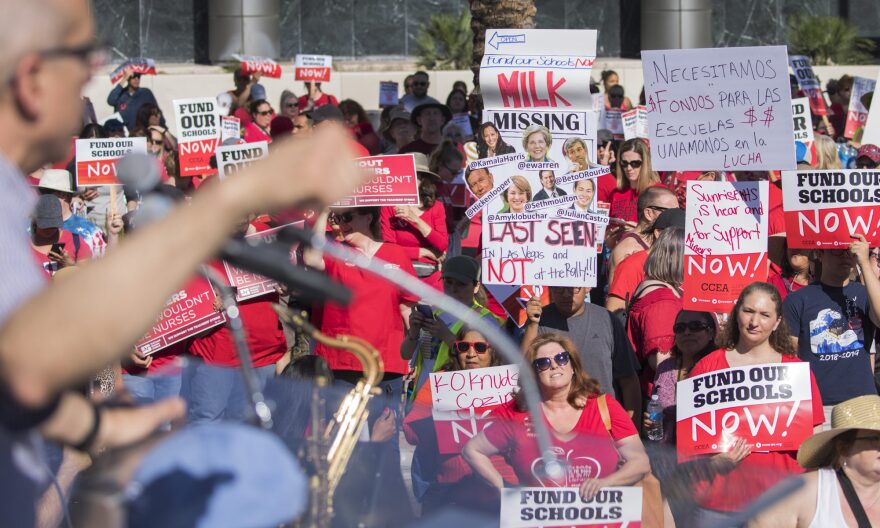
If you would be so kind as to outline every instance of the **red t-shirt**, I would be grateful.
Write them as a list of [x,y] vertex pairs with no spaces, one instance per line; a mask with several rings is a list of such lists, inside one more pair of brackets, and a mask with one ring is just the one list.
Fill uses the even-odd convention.
[[[254,367],[262,367],[275,363],[286,352],[286,342],[280,321],[272,308],[272,304],[278,302],[278,294],[271,293],[237,303],[247,337],[247,341]],[[208,364],[226,367],[240,367],[231,333],[225,324],[209,330],[204,334],[194,338],[189,349],[191,354],[199,357]],[[225,270],[220,262],[210,264],[227,280]]]
[[247,143],[253,143],[262,141],[266,141],[267,143],[271,143],[272,139],[271,135],[259,127],[255,122],[250,122],[244,128],[243,140]]
[[773,273],[768,279],[768,283],[776,287],[776,288],[780,294],[782,300],[784,301],[788,294],[798,290],[807,286],[798,283],[789,278],[783,278],[781,273]]
[[[446,224],[445,208],[438,200],[431,207],[420,214],[420,218],[428,224],[432,229],[426,238],[419,230],[407,220],[400,219],[395,216],[393,207],[382,207],[380,211],[380,221],[383,241],[398,245],[410,260],[436,265],[436,262],[426,258],[419,258],[419,249],[423,247],[445,252],[448,246],[448,234]],[[420,279],[442,292],[439,270],[435,271],[432,275]]]
[[514,470],[521,485],[547,487],[576,487],[588,479],[606,477],[617,470],[619,455],[614,442],[638,434],[628,414],[616,400],[606,394],[606,400],[611,422],[611,436],[602,421],[596,398],[589,398],[572,432],[576,435],[566,442],[556,437],[545,417],[545,423],[550,429],[555,455],[566,462],[566,474],[559,482],[542,474],[543,463],[533,429],[530,425],[531,416],[526,412],[517,411],[514,401],[502,406],[495,411],[497,417],[495,423],[484,431],[487,438],[503,454]]
[[637,206],[638,194],[633,188],[629,187],[624,190],[617,189],[616,177],[612,174],[606,174],[598,178],[597,185],[597,201],[610,204],[609,216],[612,218],[618,218],[627,221],[636,222],[638,217],[637,212]]
[[[74,263],[79,263],[84,262],[92,258],[92,253],[84,239],[79,236],[79,247],[77,250],[72,233],[64,229],[60,229],[58,243],[64,244],[64,250],[73,257]],[[59,270],[58,263],[49,259],[48,255],[42,253],[31,246],[32,252],[38,265],[51,277]]]
[[637,357],[642,367],[640,378],[643,394],[652,394],[655,372],[648,362],[648,358],[660,352],[668,352],[674,344],[674,334],[672,328],[676,318],[682,307],[682,299],[678,297],[667,287],[660,287],[652,288],[632,302],[628,315],[627,332]]
[[[730,472],[723,475],[716,475],[709,480],[697,482],[694,487],[695,500],[701,507],[726,512],[739,511],[777,483],[794,474],[799,474],[805,471],[796,463],[797,451],[775,452],[757,452],[753,451]],[[711,353],[697,363],[688,376],[693,377],[711,372],[730,368],[724,348]],[[821,396],[811,371],[811,389],[814,426],[824,423],[824,415]],[[801,362],[797,357],[783,356],[781,362],[786,363]]]
[[[334,96],[322,93],[320,97],[314,101],[313,109],[329,104],[331,104],[334,106],[338,106],[338,101]],[[309,99],[308,95],[304,95],[299,97],[297,102],[298,106],[300,112],[304,111],[308,104]]]
[[769,205],[768,228],[768,236],[779,234],[785,234],[786,230],[783,208],[783,200],[780,180],[779,182],[769,182]]
[[648,250],[641,250],[630,255],[620,262],[615,269],[612,281],[607,295],[617,297],[626,301],[628,295],[631,297],[640,283],[644,280],[645,276],[644,266],[648,255]]
[[[380,352],[386,373],[405,374],[409,369],[408,362],[401,358],[399,348],[404,336],[404,328],[399,306],[405,302],[415,302],[419,299],[402,291],[392,284],[352,265],[324,257],[326,276],[352,290],[352,301],[347,307],[327,302],[319,312],[321,332],[332,337],[339,335],[355,336],[365,340]],[[325,359],[332,370],[343,370],[362,371],[363,367],[356,357],[349,352],[328,347],[319,343],[315,353]],[[386,267],[402,270],[414,276],[410,260],[399,246],[386,242],[381,245],[374,256],[387,262]]]

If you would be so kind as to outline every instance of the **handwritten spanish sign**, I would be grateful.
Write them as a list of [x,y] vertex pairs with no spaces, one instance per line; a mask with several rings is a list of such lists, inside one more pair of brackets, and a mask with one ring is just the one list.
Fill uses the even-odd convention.
[[218,177],[223,178],[232,175],[240,171],[255,161],[264,158],[268,156],[268,143],[265,141],[258,142],[223,146],[218,146],[215,152],[218,170]]
[[216,171],[210,167],[210,160],[215,151],[220,136],[219,117],[216,98],[209,98],[181,99],[173,101],[178,134],[178,146],[180,175],[186,177],[207,174],[212,174]]
[[691,310],[721,312],[732,306],[743,288],[754,281],[766,281],[768,272],[767,263],[769,189],[768,182],[722,182],[688,181],[686,193],[686,213],[683,300],[684,308]]
[[604,487],[589,501],[583,499],[578,488],[552,488],[531,487],[527,488],[507,488],[502,490],[500,528],[570,527],[570,526],[603,528],[614,527],[637,527],[641,525],[643,494],[642,489],[637,487]]
[[746,438],[754,451],[783,451],[796,450],[804,440],[813,433],[812,395],[809,365],[806,361],[757,365],[719,370],[680,381],[677,385],[677,422],[676,426],[677,448],[680,460],[699,454],[727,452],[738,438]]
[[109,138],[77,139],[75,143],[76,161],[76,186],[119,185],[116,173],[116,165],[119,159],[131,152],[147,154],[146,137],[134,137],[132,138]]
[[314,82],[327,82],[330,80],[332,65],[332,56],[324,55],[312,55],[298,54],[295,58],[295,80],[299,81]]
[[791,141],[792,131],[790,91],[787,72],[787,55],[785,46],[642,51],[642,56],[653,168],[660,170],[758,170],[793,169],[796,165],[794,146]]
[[356,207],[406,205],[419,205],[417,173],[413,154],[401,154],[359,158],[355,160],[358,166],[372,174],[371,178],[368,182],[356,187],[353,194],[335,203],[333,207]]

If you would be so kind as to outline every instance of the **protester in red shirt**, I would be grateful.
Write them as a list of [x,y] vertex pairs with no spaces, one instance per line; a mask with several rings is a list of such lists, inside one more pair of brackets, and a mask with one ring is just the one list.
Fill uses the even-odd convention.
[[652,170],[649,149],[645,142],[637,138],[623,142],[620,147],[616,156],[617,162],[616,176],[607,175],[599,177],[598,184],[598,201],[611,204],[609,216],[633,223],[637,221],[637,206],[636,201],[640,192],[649,187],[659,183],[659,176]]
[[[771,284],[756,282],[744,288],[735,304],[719,342],[721,347],[697,363],[690,374],[691,378],[723,369],[764,364],[800,362],[782,314],[782,301],[776,289]],[[701,458],[712,471],[706,479],[697,483],[694,490],[698,507],[691,526],[720,525],[735,512],[740,511],[764,492],[789,476],[803,472],[796,459],[796,450],[780,452],[753,452],[748,438],[739,438],[728,452]],[[811,403],[814,426],[819,427],[825,421],[820,393],[811,372]],[[678,442],[687,441],[679,436]]]
[[608,269],[609,278],[613,280],[616,266],[626,257],[638,251],[648,249],[654,240],[654,231],[652,227],[656,220],[667,211],[680,211],[681,222],[684,223],[684,212],[679,209],[679,203],[674,193],[665,187],[654,186],[646,189],[638,195],[637,202],[638,222],[634,229],[626,231],[619,237],[615,246],[612,251]]
[[796,291],[810,284],[813,275],[812,270],[812,264],[809,257],[809,250],[792,248],[786,248],[786,258],[779,272],[771,274],[767,282],[776,287],[783,301],[789,293]]
[[58,199],[53,195],[40,195],[32,217],[30,242],[34,258],[50,277],[54,275],[61,268],[72,266],[91,258],[92,254],[88,246],[82,238],[64,229],[62,207]]
[[544,465],[526,409],[522,389],[515,395],[514,400],[499,409],[496,422],[469,441],[462,453],[474,471],[498,489],[508,484],[489,458],[501,453],[514,469],[521,486],[562,487],[578,487],[583,498],[588,501],[603,487],[632,485],[640,481],[650,470],[648,458],[637,432],[628,414],[616,400],[600,392],[599,384],[583,370],[578,352],[571,341],[562,335],[550,333],[539,337],[526,349],[525,359],[535,369],[542,401],[539,411],[550,431],[555,452],[564,454],[565,474],[559,478],[550,477],[543,471]]
[[355,139],[365,148],[369,151],[370,155],[376,155],[381,153],[381,149],[380,140],[373,127],[362,106],[357,102],[347,98],[339,103],[339,109],[343,113],[346,125],[352,133]]
[[270,130],[270,126],[274,116],[274,111],[268,101],[261,99],[252,102],[249,107],[252,121],[245,126],[243,137],[246,143],[252,143],[261,141],[272,142],[272,138]]
[[321,82],[304,82],[307,93],[298,99],[298,107],[300,112],[308,112],[323,106],[328,105],[338,106],[338,101],[334,96],[326,94],[321,91]]

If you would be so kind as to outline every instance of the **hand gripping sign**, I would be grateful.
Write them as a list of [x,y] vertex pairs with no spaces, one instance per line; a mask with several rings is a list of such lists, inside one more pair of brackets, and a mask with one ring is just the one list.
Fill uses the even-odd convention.
[[740,438],[746,438],[754,451],[794,451],[813,431],[813,412],[809,362],[792,362],[788,363],[775,363],[725,369],[697,376],[678,382],[676,399],[677,405],[676,439],[679,461],[694,455],[725,452]]
[[506,488],[502,490],[500,528],[568,527],[572,526],[604,528],[636,528],[641,526],[642,506],[642,489],[637,487],[608,487],[600,489],[593,499],[587,501],[582,498],[578,488],[552,488],[531,487],[527,488]]
[[340,200],[332,206],[336,207],[356,207],[410,205],[419,205],[417,173],[413,154],[401,154],[360,158],[355,160],[358,166],[373,175],[368,182],[358,186],[351,195]]
[[214,154],[220,135],[220,126],[216,99],[211,97],[203,98],[173,100],[178,136],[178,145],[180,176],[187,177],[208,174],[212,174],[217,170],[210,167],[210,158]]
[[251,75],[255,73],[259,73],[263,76],[273,78],[280,78],[282,73],[281,66],[273,60],[269,58],[245,55],[233,55],[233,57],[240,62],[243,75]]
[[769,197],[768,182],[719,182],[687,181],[683,298],[684,308],[690,310],[721,312],[731,307],[744,287],[753,282],[767,280],[768,209]]
[[145,75],[156,75],[156,69],[155,60],[148,58],[130,58],[124,62],[111,73],[110,80],[112,84],[116,84],[129,72]]
[[116,173],[116,165],[119,159],[131,152],[147,154],[146,138],[142,137],[132,138],[109,138],[77,139],[75,143],[76,161],[76,186],[119,185]]
[[330,80],[332,65],[332,56],[322,55],[310,55],[298,54],[295,58],[295,80],[309,82],[327,82]]
[[201,279],[196,279],[174,294],[168,300],[158,319],[148,333],[140,340],[136,346],[137,351],[143,356],[151,355],[173,344],[195,335],[207,329],[220,325],[226,321],[225,316],[222,312],[215,311],[213,304],[215,297],[214,291],[206,281]]
[[782,177],[783,202],[788,248],[824,249],[847,248],[854,234],[863,234],[873,248],[880,244],[880,170],[848,170],[798,171],[784,171]]
[[429,380],[432,397],[432,412],[438,443],[439,452],[445,454],[460,453],[465,443],[491,424],[491,414],[494,409],[510,400],[518,386],[518,369],[515,364],[477,369],[430,373]]

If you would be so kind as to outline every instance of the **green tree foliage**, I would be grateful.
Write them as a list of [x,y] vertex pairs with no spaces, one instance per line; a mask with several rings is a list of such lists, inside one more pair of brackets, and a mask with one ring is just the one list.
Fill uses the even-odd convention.
[[872,52],[875,46],[873,42],[869,39],[858,37],[856,30],[846,21],[838,17],[798,16],[789,20],[786,36],[790,55],[805,55],[810,57],[813,65],[859,64],[870,63],[873,59]]
[[466,69],[470,66],[473,47],[471,25],[471,16],[469,10],[463,10],[457,14],[447,14],[441,13],[433,15],[420,27],[416,39],[418,65],[427,69],[438,70],[455,70]]

